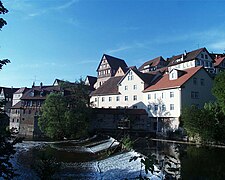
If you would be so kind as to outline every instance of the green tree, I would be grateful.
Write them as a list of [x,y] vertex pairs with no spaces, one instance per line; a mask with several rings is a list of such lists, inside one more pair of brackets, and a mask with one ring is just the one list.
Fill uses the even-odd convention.
[[66,112],[67,104],[62,94],[58,93],[59,94],[53,93],[49,95],[48,96],[43,106],[41,111],[42,113],[41,117],[39,119],[39,125],[41,129],[45,134],[51,138],[55,139],[59,139],[65,137],[65,133],[64,124],[66,121],[66,115],[65,117]]
[[189,136],[196,137],[200,137],[202,141],[216,141],[216,142],[220,141],[224,141],[225,137],[225,117],[220,106],[217,102],[211,102],[205,104],[204,108],[200,109],[199,109],[194,106],[186,108],[183,110],[181,120],[182,118],[183,124],[183,125]]
[[[21,142],[21,139],[19,138],[15,138],[15,136],[5,129],[2,129],[0,126],[0,179],[4,178],[5,179],[12,179],[17,175],[10,161],[9,162],[10,159],[16,151],[15,150],[14,145],[19,142]],[[0,120],[5,117],[5,113],[2,109],[4,102],[2,101],[0,101]],[[0,2],[0,14],[4,14],[8,12],[8,11],[3,5],[1,1]],[[0,70],[1,70],[3,66],[10,62],[8,59],[2,59],[4,60],[0,60]],[[1,30],[3,26],[7,24],[5,20],[2,18],[0,18],[0,30]]]
[[221,72],[215,77],[214,82],[213,88],[212,90],[213,94],[216,98],[221,107],[223,112],[225,113],[225,71]]
[[89,121],[91,110],[89,102],[89,88],[85,85],[83,80],[74,82],[74,84],[67,82],[60,84],[62,91],[56,94],[50,94],[45,101],[41,111],[43,113],[39,119],[39,125],[41,130],[48,136],[54,139],[71,138],[78,138],[86,136],[88,132]]

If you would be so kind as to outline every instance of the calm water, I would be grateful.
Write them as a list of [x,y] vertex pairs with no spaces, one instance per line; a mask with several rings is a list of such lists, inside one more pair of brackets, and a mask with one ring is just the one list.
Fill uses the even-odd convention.
[[[135,162],[129,163],[129,159],[134,155],[130,152],[125,152],[112,157],[105,158],[104,153],[93,153],[91,148],[101,150],[110,143],[102,141],[103,142],[84,147],[80,145],[86,145],[88,144],[61,143],[50,145],[47,143],[40,143],[34,142],[26,143],[18,147],[19,152],[14,160],[17,168],[22,175],[19,179],[23,179],[27,177],[32,177],[32,179],[38,179],[35,173],[32,169],[32,165],[42,153],[52,156],[59,162],[62,162],[63,167],[60,176],[63,179],[71,178],[69,179],[124,179],[128,177],[134,177],[139,174],[140,165]],[[219,148],[200,147],[158,142],[146,140],[140,140],[135,143],[134,149],[143,154],[146,155],[154,154],[155,156],[157,166],[161,169],[164,174],[170,174],[174,179],[201,180],[225,180],[225,149]],[[168,171],[168,164],[176,170],[173,171]],[[151,176],[154,180],[159,178]],[[128,176],[129,172],[131,176]]]
[[[190,180],[225,180],[225,148],[205,147],[199,147],[191,145],[177,144],[161,142],[151,141],[145,140],[141,144],[136,144],[136,149],[140,152],[146,155],[151,154],[151,153],[156,154],[156,159],[160,160],[165,162],[165,155],[170,157],[172,162],[173,161],[175,165],[172,167],[176,167],[179,169],[175,173],[179,178]],[[159,161],[159,165],[163,166],[162,165]]]

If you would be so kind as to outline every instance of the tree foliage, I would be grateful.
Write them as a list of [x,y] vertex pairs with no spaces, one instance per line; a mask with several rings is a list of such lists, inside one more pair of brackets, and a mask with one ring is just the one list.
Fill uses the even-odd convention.
[[78,81],[74,84],[68,83],[60,84],[62,92],[50,94],[45,101],[41,111],[43,113],[39,119],[39,125],[42,131],[48,136],[54,139],[71,138],[78,138],[86,135],[88,130],[88,122],[90,115],[91,109],[89,105],[89,88],[85,85],[83,80]]
[[182,113],[182,120],[185,128],[189,136],[196,137],[200,136],[199,137],[204,141],[220,141],[220,142],[224,141],[225,137],[225,117],[219,104],[215,102],[213,103],[209,102],[211,103],[206,103],[203,109],[199,109],[194,106],[190,107],[184,109]]
[[[16,153],[14,145],[17,143],[21,141],[22,140],[14,137],[10,132],[5,129],[1,127],[0,128],[0,180],[1,178],[8,179],[12,179],[17,175],[10,161],[9,161],[11,157]],[[5,113],[2,108],[5,102],[4,101],[0,101],[0,122],[5,115]],[[4,14],[8,12],[8,11],[3,5],[1,1],[0,2],[0,14]],[[3,66],[10,62],[9,60],[5,59],[4,60],[0,60],[0,70],[1,70]],[[2,18],[0,18],[0,30],[1,30],[3,26],[7,24],[5,20]]]
[[214,85],[212,91],[214,96],[215,96],[223,111],[225,114],[225,71],[222,71],[224,72],[220,72],[215,78],[214,81]]

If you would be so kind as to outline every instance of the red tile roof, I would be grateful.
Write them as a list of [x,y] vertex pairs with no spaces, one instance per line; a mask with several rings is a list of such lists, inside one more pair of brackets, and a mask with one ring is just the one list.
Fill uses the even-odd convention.
[[214,67],[219,66],[223,61],[224,59],[225,61],[225,57],[220,57],[213,59],[215,60]]
[[180,87],[181,86],[186,82],[195,74],[201,69],[205,69],[201,66],[197,66],[199,67],[195,67],[184,70],[184,74],[177,79],[173,80],[169,80],[169,74],[164,74],[161,79],[160,79],[154,84],[145,89],[144,92],[153,91],[157,90],[168,89],[176,87]]

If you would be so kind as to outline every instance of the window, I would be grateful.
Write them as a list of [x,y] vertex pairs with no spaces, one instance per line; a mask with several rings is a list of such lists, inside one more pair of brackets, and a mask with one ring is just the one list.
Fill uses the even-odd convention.
[[151,109],[151,105],[148,105],[147,107],[149,112]]
[[128,81],[131,80],[133,80],[133,76],[128,76]]
[[109,97],[109,101],[113,100],[112,99],[112,97]]
[[134,85],[133,88],[135,90],[137,90],[137,85]]
[[23,114],[27,113],[26,112],[25,108],[23,111]]
[[170,104],[170,110],[174,110],[174,104]]
[[29,114],[31,114],[31,110],[29,110]]
[[164,93],[162,93],[162,100],[164,97]]
[[201,86],[204,86],[205,84],[204,79],[201,79],[200,82],[201,82]]
[[197,78],[193,78],[193,84],[196,85],[197,85]]
[[170,92],[170,98],[173,98],[174,96],[174,92]]
[[155,111],[158,111],[158,105],[155,105]]
[[19,119],[17,119],[17,124],[19,121]]
[[151,99],[151,94],[148,94],[148,99]]
[[120,99],[120,97],[118,96],[116,96],[116,101],[119,101]]
[[201,58],[204,58],[204,56],[205,55],[201,54]]
[[135,105],[134,104],[133,109],[137,109],[137,106]]
[[205,59],[208,59],[208,55],[205,55]]
[[191,98],[194,99],[199,99],[199,92],[192,91],[191,94]]
[[164,105],[162,105],[162,110],[163,112],[166,111],[166,106]]
[[199,66],[200,65],[200,61],[198,60],[196,60],[196,66]]
[[125,90],[128,90],[128,86],[125,86]]
[[125,96],[125,101],[128,101],[128,96]]
[[105,99],[103,98],[105,97],[102,97],[102,101],[103,103]]
[[97,98],[95,98],[95,102],[97,102]]
[[12,119],[12,122],[14,122],[14,119]]
[[137,99],[137,95],[134,95],[133,98],[134,101],[138,100]]
[[154,99],[156,99],[156,92],[154,95]]

